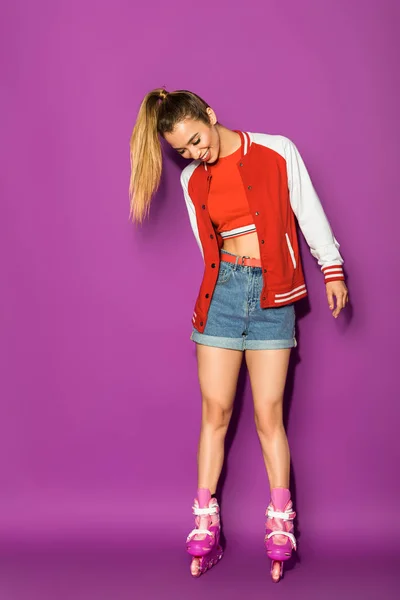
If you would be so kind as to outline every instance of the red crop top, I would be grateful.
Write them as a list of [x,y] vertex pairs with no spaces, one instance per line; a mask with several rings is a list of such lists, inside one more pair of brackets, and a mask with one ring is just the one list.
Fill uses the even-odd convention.
[[252,232],[256,230],[247,200],[237,165],[241,156],[241,147],[237,151],[225,157],[219,158],[215,165],[207,165],[212,178],[208,198],[208,209],[210,217],[216,230],[224,239],[236,237]]

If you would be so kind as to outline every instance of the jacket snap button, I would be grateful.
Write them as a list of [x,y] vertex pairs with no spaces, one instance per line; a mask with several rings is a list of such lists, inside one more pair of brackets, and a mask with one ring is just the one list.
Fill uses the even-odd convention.
[[203,209],[207,208],[206,207],[203,203],[202,208]]
[[261,240],[261,243],[264,244],[265,243],[264,240]]
[[258,215],[261,213],[257,212],[255,214],[256,216],[260,216]]
[[248,189],[251,190],[252,188],[251,184],[250,186],[249,184]]
[[242,161],[240,164],[240,167],[244,166],[243,165]]
[[209,294],[207,292],[205,295],[206,298],[209,298]]
[[264,297],[263,295],[262,300],[264,300],[265,302],[266,298],[265,295]]
[[210,234],[210,239],[214,239],[214,235],[212,234]]
[[211,265],[212,268],[215,268],[216,266],[215,262],[214,264],[213,262]]
[[264,273],[268,272],[267,271],[267,269],[264,269]]
[[203,326],[203,322],[201,320],[200,325],[201,326]]

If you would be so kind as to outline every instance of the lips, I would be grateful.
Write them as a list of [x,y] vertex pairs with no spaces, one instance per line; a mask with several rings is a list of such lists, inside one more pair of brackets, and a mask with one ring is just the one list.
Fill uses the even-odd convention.
[[203,156],[201,157],[200,158],[201,161],[205,161],[209,158],[210,154],[210,149],[207,149],[207,150]]

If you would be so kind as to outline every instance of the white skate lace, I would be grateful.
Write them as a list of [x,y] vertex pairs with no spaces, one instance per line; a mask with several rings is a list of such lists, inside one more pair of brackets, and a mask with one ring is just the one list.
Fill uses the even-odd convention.
[[273,531],[266,536],[267,539],[269,539],[273,536],[277,536],[276,535],[288,537],[290,539],[294,549],[296,550],[296,541],[295,537],[292,533],[281,530],[275,530],[277,531]]
[[218,514],[218,508],[215,504],[213,506],[205,508],[201,508],[194,506],[192,507],[193,511],[193,513],[197,516],[202,516]]
[[202,529],[198,528],[200,529],[193,529],[189,534],[187,538],[187,541],[189,541],[196,535],[205,535],[214,536],[214,533],[207,529]]
[[268,507],[267,512],[266,514],[268,518],[276,518],[281,519],[285,521],[293,521],[295,515],[294,511],[289,509],[287,512],[281,512],[273,510],[272,509]]

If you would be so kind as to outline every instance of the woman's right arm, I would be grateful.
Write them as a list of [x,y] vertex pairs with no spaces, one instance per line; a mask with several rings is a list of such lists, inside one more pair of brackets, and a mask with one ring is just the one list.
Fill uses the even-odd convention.
[[191,163],[182,171],[180,179],[188,212],[189,218],[193,233],[200,249],[200,251],[204,260],[204,254],[199,234],[197,222],[196,213],[193,201],[190,197],[188,190],[189,179],[197,165],[192,163]]

